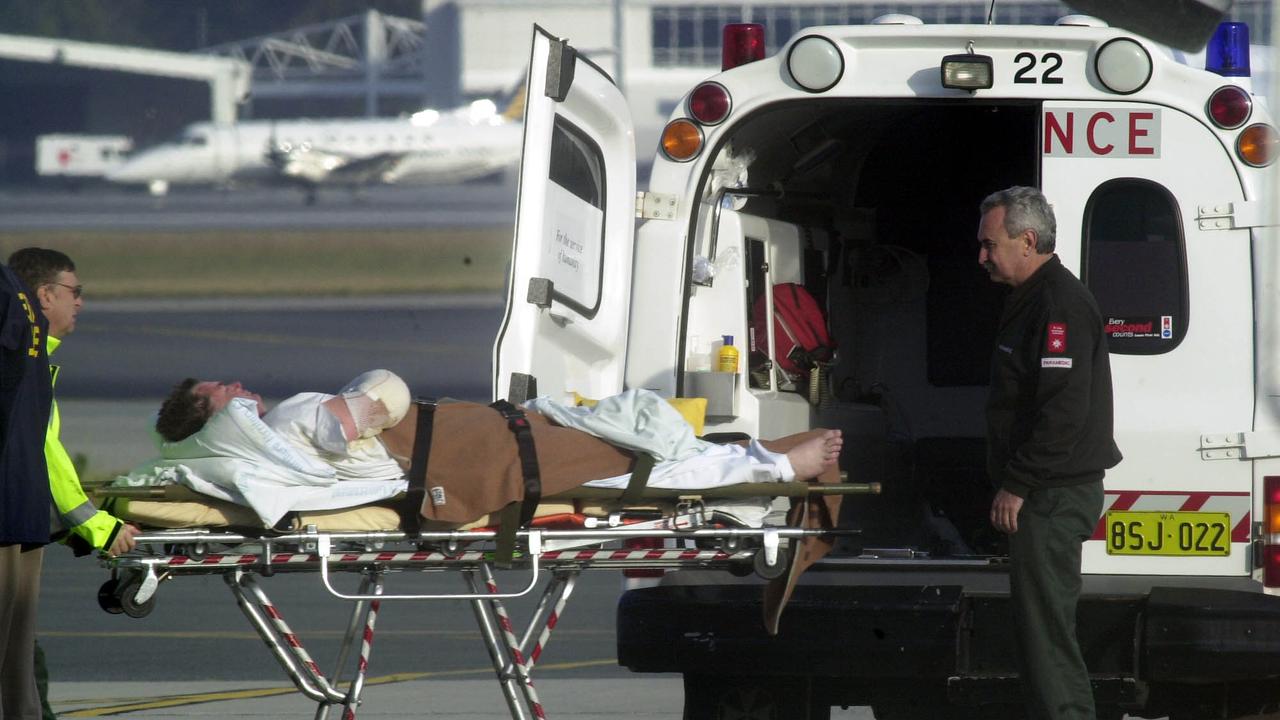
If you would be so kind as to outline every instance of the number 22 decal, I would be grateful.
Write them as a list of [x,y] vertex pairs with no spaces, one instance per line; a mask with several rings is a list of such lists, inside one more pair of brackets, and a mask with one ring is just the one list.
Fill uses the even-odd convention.
[[[1045,53],[1038,58],[1032,53],[1028,52],[1021,52],[1015,56],[1014,61],[1019,67],[1014,76],[1014,82],[1021,84],[1034,84],[1038,82],[1045,84],[1062,84],[1064,79],[1054,74],[1060,70],[1063,62],[1062,56],[1054,52]],[[1033,74],[1037,69],[1037,65],[1043,66],[1039,79]]]

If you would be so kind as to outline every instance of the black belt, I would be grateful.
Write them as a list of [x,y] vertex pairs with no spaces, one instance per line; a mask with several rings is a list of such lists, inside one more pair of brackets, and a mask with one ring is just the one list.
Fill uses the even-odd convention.
[[421,530],[422,518],[421,514],[426,495],[426,485],[427,469],[431,445],[434,414],[438,404],[434,398],[418,398],[413,401],[418,410],[414,441],[408,478],[407,495],[400,507],[401,525],[403,531],[411,536],[417,536]]
[[542,489],[535,445],[529,421],[524,411],[505,400],[498,400],[489,405],[502,414],[507,421],[508,427],[516,441],[523,481],[524,493],[518,524],[522,527],[529,523],[540,500]]

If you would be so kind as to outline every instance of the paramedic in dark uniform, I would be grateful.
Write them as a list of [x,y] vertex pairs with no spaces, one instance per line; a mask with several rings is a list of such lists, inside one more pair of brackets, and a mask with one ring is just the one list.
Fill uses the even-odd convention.
[[1075,634],[1076,607],[1081,588],[1081,549],[1103,511],[1103,474],[1122,458],[1113,438],[1112,389],[1108,352],[1100,313],[1090,292],[1054,255],[1056,222],[1049,203],[1037,188],[1013,187],[990,195],[981,205],[979,261],[994,281],[1012,286],[1001,316],[993,358],[987,411],[988,471],[997,490],[991,509],[992,525],[1009,535],[1011,601],[1018,643],[1018,661],[1029,717],[1039,720],[1095,720],[1095,709],[1089,677]]
[[47,324],[34,297],[7,266],[0,265],[0,720],[40,720],[41,710],[34,670],[34,638],[43,546],[50,540],[51,497],[44,454],[45,433],[49,421],[52,393],[46,345]]

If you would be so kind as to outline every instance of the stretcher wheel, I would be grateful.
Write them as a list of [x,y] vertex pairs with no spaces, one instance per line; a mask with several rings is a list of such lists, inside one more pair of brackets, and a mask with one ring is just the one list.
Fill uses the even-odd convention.
[[768,564],[765,551],[761,549],[756,552],[753,558],[753,568],[758,576],[766,580],[772,580],[783,576],[787,570],[790,548],[779,548],[774,564]]
[[150,614],[156,603],[156,596],[152,595],[148,600],[142,603],[135,602],[134,598],[142,583],[142,576],[133,576],[119,583],[119,588],[117,592],[117,597],[123,613],[133,618],[143,618]]
[[103,583],[100,587],[97,596],[99,606],[106,612],[110,614],[119,614],[123,612],[123,608],[117,594],[118,579],[112,578]]

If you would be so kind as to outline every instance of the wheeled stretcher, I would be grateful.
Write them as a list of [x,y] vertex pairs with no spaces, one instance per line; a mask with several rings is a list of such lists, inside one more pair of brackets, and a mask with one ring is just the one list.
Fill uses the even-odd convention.
[[[456,600],[470,603],[512,718],[519,720],[547,717],[530,676],[583,570],[598,569],[700,569],[759,575],[766,579],[766,625],[776,630],[777,617],[799,572],[824,553],[837,536],[853,532],[831,529],[830,516],[817,524],[809,514],[812,508],[829,508],[834,495],[879,492],[875,484],[743,483],[704,491],[647,489],[637,498],[627,491],[583,487],[542,499],[532,519],[522,525],[515,513],[493,514],[459,528],[403,530],[397,508],[391,504],[316,513],[293,514],[275,528],[261,529],[244,509],[176,487],[101,489],[118,514],[145,526],[134,552],[104,560],[112,575],[98,595],[106,611],[143,618],[153,609],[161,583],[192,575],[222,575],[243,613],[300,692],[317,702],[317,719],[340,705],[344,718],[353,718],[361,697],[378,615],[383,600]],[[262,587],[261,579],[293,572],[317,573],[329,594],[354,603],[334,672],[323,673]],[[762,496],[791,498],[792,509],[784,526],[747,527],[716,509],[719,501]],[[458,571],[464,583],[457,594],[396,593],[386,583],[397,572]],[[541,594],[520,637],[503,600],[537,592]],[[520,587],[505,592],[497,586],[497,569],[517,571]],[[333,579],[343,573],[360,577],[355,592],[342,591]],[[342,680],[357,642],[359,646],[350,680]]]

